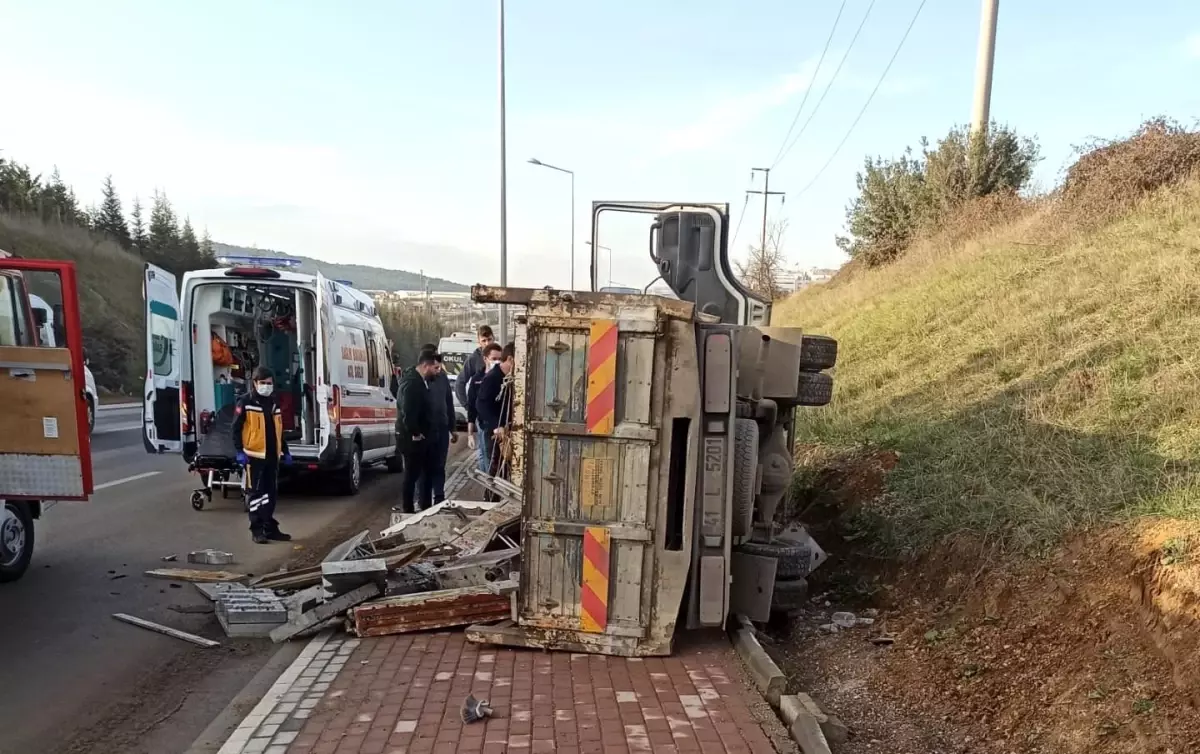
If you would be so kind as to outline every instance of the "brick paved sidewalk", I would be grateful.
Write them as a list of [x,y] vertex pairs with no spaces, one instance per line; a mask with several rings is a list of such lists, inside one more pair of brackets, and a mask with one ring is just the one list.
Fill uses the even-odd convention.
[[[219,752],[223,754],[540,754],[592,754],[716,752],[767,753],[776,751],[752,710],[762,699],[743,684],[739,659],[720,635],[681,648],[674,657],[635,659],[508,649],[470,644],[459,631],[360,639],[324,634],[315,638]],[[469,693],[493,703],[495,716],[482,722],[463,724],[460,717],[462,702]]]

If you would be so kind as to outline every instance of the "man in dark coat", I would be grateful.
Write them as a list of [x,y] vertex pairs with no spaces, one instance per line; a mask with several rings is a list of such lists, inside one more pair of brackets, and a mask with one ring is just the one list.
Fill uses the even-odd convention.
[[427,470],[430,476],[430,485],[434,504],[439,503],[445,500],[446,465],[450,444],[457,442],[457,435],[455,431],[456,418],[452,385],[444,370],[441,355],[434,353],[435,365],[432,374],[426,378],[430,408],[430,456]]
[[493,330],[487,325],[481,325],[477,330],[477,337],[479,345],[475,351],[468,357],[455,381],[454,390],[460,404],[465,408],[469,407],[468,390],[472,378],[481,374],[486,371],[486,367],[483,349],[494,342]]
[[487,444],[488,473],[496,475],[498,467],[498,442],[504,438],[511,416],[512,390],[506,386],[506,380],[511,373],[515,363],[515,347],[512,342],[503,347],[499,364],[487,373],[480,384],[476,398],[476,421],[481,441]]
[[[437,365],[436,356],[432,351],[422,351],[415,366],[405,370],[399,382],[399,407],[396,426],[397,444],[404,457],[404,474],[402,492],[402,511],[413,514],[417,509],[429,507],[432,503],[432,477],[431,472],[433,419],[427,379],[433,375]],[[418,482],[420,487],[418,500]]]

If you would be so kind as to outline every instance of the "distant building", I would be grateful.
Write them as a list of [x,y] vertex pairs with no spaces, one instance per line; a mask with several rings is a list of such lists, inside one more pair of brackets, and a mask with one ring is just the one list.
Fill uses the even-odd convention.
[[813,284],[824,283],[831,279],[838,270],[834,269],[812,267],[808,268],[790,267],[779,271],[775,277],[776,286],[789,293],[795,292]]

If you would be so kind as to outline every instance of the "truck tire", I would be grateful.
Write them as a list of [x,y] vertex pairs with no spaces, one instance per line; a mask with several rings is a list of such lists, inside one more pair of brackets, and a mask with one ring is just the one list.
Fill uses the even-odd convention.
[[833,394],[833,378],[828,373],[802,372],[799,375],[799,383],[797,401],[797,405],[815,407],[826,406],[831,402]]
[[34,548],[34,523],[33,516],[28,506],[20,503],[10,502],[4,504],[7,511],[12,513],[13,517],[5,516],[0,519],[0,582],[10,582],[19,579],[25,572],[29,566]]
[[775,581],[771,608],[772,612],[786,613],[801,609],[804,605],[808,596],[808,584],[804,578]]
[[756,482],[758,463],[759,428],[755,420],[738,418],[734,424],[734,457],[733,461],[732,530],[733,536],[748,536],[752,530],[752,521],[756,492]]
[[811,559],[811,552],[807,547],[780,541],[769,543],[755,542],[751,541],[741,544],[735,549],[746,554],[773,558],[777,560],[776,579],[787,580],[801,578],[807,575]]
[[831,337],[818,335],[804,335],[801,340],[800,367],[801,371],[817,372],[834,367],[836,363],[838,352],[838,342]]

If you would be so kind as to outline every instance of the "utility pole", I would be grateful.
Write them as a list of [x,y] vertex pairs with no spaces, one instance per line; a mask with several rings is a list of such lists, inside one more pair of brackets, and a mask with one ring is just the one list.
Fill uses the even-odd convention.
[[[507,287],[507,216],[506,193],[507,184],[506,177],[506,115],[505,58],[505,13],[504,0],[499,0],[498,48],[499,56],[498,66],[499,78],[498,84],[499,94],[499,131],[500,187],[499,207],[500,213],[499,235],[500,267],[500,287]],[[506,304],[499,304],[499,338],[501,343],[507,343],[508,312]]]
[[999,0],[982,0],[980,32],[978,48],[977,67],[971,126],[971,136],[982,134],[987,128],[990,121],[990,103],[992,87],[995,52],[996,31]]
[[771,196],[776,195],[781,196],[781,202],[785,200],[785,191],[769,191],[769,177],[771,168],[751,168],[751,182],[755,172],[760,172],[764,174],[764,189],[760,191],[752,190],[747,190],[746,194],[761,194],[763,197],[763,210],[762,219],[761,242],[760,248],[765,254],[767,235],[767,220],[769,200]]

